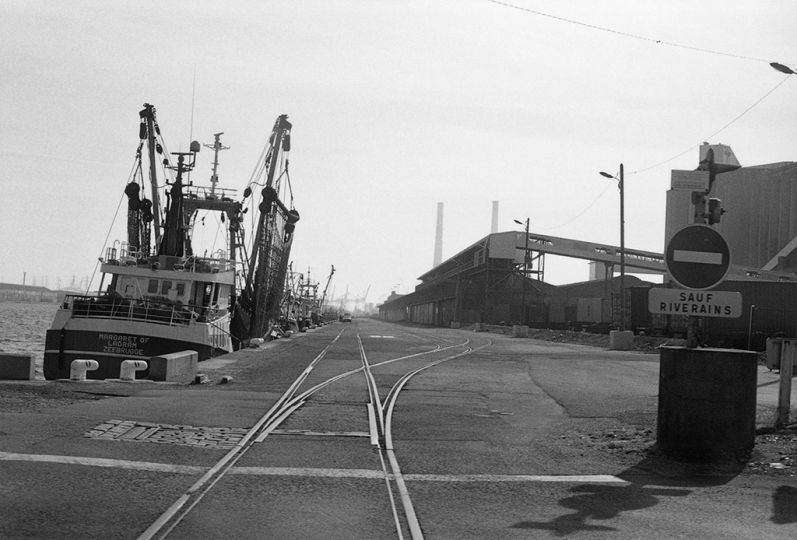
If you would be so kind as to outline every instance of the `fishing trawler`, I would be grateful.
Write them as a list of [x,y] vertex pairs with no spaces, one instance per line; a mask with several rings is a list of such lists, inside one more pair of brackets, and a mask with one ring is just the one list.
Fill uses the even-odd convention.
[[[217,132],[213,146],[205,145],[215,151],[210,187],[194,186],[189,177],[201,145],[193,140],[189,152],[167,153],[154,106],[146,103],[140,115],[139,140],[133,171],[123,190],[127,197],[127,240],[108,246],[99,261],[102,276],[97,293],[67,295],[46,335],[43,370],[46,379],[68,378],[72,359],[97,359],[100,369],[88,372],[89,379],[119,378],[121,362],[126,359],[145,360],[155,356],[187,350],[197,351],[200,361],[235,350],[253,338],[267,337],[278,319],[293,235],[300,214],[295,210],[288,172],[291,124],[285,115],[278,116],[266,146],[239,201],[234,190],[217,188],[218,155],[224,148]],[[201,252],[192,243],[196,224],[210,213],[216,215],[226,230],[226,248]],[[148,171],[151,198],[145,197]],[[259,197],[253,194],[253,186],[262,187]],[[161,209],[162,192],[166,199],[165,207]]]

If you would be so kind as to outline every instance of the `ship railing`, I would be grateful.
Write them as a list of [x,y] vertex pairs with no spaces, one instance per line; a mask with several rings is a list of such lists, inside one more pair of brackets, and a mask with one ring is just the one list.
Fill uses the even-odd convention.
[[226,253],[221,250],[215,256],[207,257],[198,257],[194,256],[186,258],[173,266],[173,270],[192,272],[217,272],[230,271],[235,269],[235,261],[230,259],[226,258]]
[[119,242],[115,242],[113,247],[107,247],[104,259],[100,261],[107,264],[126,265],[133,266],[138,265],[140,261],[148,257],[148,251],[143,249],[131,249],[124,241],[119,249],[114,246]]
[[113,296],[66,295],[63,305],[64,309],[69,309],[73,318],[116,319],[154,323],[172,326],[188,326],[193,319],[211,319],[215,314],[206,308],[199,310],[193,310],[189,307],[176,304],[170,304],[143,299],[129,299]]
[[210,200],[221,200],[232,201],[238,191],[235,189],[217,187],[213,188],[204,186],[191,186],[186,189],[187,196],[193,198],[200,198]]

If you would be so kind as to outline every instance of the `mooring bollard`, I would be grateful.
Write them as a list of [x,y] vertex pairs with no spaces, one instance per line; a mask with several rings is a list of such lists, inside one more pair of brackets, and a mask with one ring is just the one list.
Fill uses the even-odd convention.
[[120,380],[129,381],[135,380],[135,375],[136,371],[142,371],[148,369],[148,362],[141,360],[125,360],[121,362],[120,376]]
[[100,367],[96,360],[86,359],[76,359],[71,362],[70,367],[70,381],[86,381],[86,372],[90,370],[96,370]]

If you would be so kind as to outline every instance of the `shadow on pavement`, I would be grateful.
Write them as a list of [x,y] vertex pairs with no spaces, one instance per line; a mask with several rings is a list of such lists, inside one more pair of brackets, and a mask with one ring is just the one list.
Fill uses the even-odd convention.
[[772,522],[778,524],[797,523],[797,487],[782,485],[777,488],[773,494],[773,514],[771,518]]
[[[572,494],[558,501],[560,505],[573,511],[544,522],[524,521],[514,524],[511,528],[550,530],[557,536],[564,536],[583,531],[618,531],[615,527],[590,522],[614,519],[623,512],[652,507],[659,503],[662,497],[683,497],[689,495],[693,488],[722,485],[730,481],[742,471],[744,464],[730,463],[708,465],[676,462],[657,454],[649,449],[649,455],[639,463],[616,475],[629,483],[623,485],[585,484],[574,486],[568,491]],[[775,513],[781,519],[795,519],[794,502],[797,498],[797,491],[785,491],[780,496],[781,505],[785,508],[791,505],[790,509]]]

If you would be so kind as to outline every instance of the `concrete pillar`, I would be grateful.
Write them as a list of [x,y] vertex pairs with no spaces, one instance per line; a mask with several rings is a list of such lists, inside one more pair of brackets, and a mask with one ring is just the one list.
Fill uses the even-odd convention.
[[632,331],[624,330],[626,331],[611,330],[609,336],[609,350],[632,350],[635,348],[634,343],[634,335]]
[[35,380],[35,363],[32,355],[28,354],[10,353],[4,353],[0,352],[0,380]]
[[752,351],[707,348],[661,347],[660,352],[660,370],[657,439],[659,449],[665,454],[675,458],[693,461],[715,461],[723,459],[745,459],[755,445],[756,388],[757,378],[757,354]]

